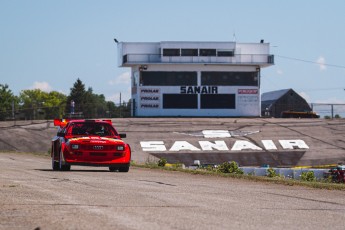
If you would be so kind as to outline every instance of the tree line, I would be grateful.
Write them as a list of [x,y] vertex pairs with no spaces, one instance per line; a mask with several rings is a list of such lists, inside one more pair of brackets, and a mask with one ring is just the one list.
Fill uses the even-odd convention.
[[[72,117],[77,115],[82,118],[102,118],[125,117],[130,117],[130,101],[121,103],[117,105],[111,101],[106,101],[104,94],[95,94],[90,86],[87,91],[82,81],[78,78],[70,90],[70,94],[66,95],[57,91],[45,92],[39,89],[26,90],[22,90],[18,96],[15,96],[7,84],[0,84],[0,120],[10,120],[14,119],[19,120],[23,119],[25,120],[48,119]],[[72,115],[70,108],[72,99],[75,103],[74,113]]]

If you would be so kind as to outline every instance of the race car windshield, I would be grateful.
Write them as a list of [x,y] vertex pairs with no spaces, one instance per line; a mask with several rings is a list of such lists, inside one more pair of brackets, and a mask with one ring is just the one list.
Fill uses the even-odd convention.
[[117,135],[117,134],[112,126],[108,124],[102,123],[73,123],[69,128],[67,132],[67,135],[78,136],[80,135],[85,136],[85,135],[90,136],[104,136],[113,137]]

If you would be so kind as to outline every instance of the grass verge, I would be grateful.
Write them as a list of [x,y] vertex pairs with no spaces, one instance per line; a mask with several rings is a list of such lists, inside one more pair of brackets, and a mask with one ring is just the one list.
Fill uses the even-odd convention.
[[251,181],[256,182],[277,184],[289,186],[300,186],[318,189],[335,190],[345,190],[345,184],[332,183],[321,181],[314,181],[312,182],[295,180],[281,177],[272,177],[258,176],[241,174],[223,173],[213,171],[209,171],[201,169],[194,170],[190,169],[186,169],[175,167],[161,167],[156,164],[151,163],[141,164],[136,163],[132,161],[131,166],[142,168],[146,168],[159,170],[172,171],[176,171],[196,175],[214,176],[218,177],[231,178]]

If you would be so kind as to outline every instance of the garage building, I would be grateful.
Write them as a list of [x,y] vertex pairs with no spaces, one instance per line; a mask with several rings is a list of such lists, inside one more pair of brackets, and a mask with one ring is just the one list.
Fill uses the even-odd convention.
[[260,93],[260,72],[261,68],[274,65],[274,56],[269,53],[269,44],[262,41],[258,43],[214,42],[118,42],[118,66],[131,68],[131,88],[132,116],[202,116],[239,117],[243,116],[250,117],[259,117],[261,112]]
[[282,117],[283,112],[289,111],[300,112],[306,112],[308,116],[306,117],[312,117],[312,110],[306,100],[292,89],[284,89],[263,93],[261,99],[262,107],[261,105],[262,112],[262,116],[279,118]]

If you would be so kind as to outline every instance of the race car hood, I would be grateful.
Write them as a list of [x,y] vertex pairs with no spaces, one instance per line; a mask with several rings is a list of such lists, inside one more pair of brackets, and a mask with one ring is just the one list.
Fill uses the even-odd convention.
[[113,143],[123,144],[124,142],[123,140],[119,139],[109,138],[105,137],[93,136],[88,136],[86,137],[69,138],[71,139],[67,140],[71,143],[80,143],[101,144],[115,144]]

